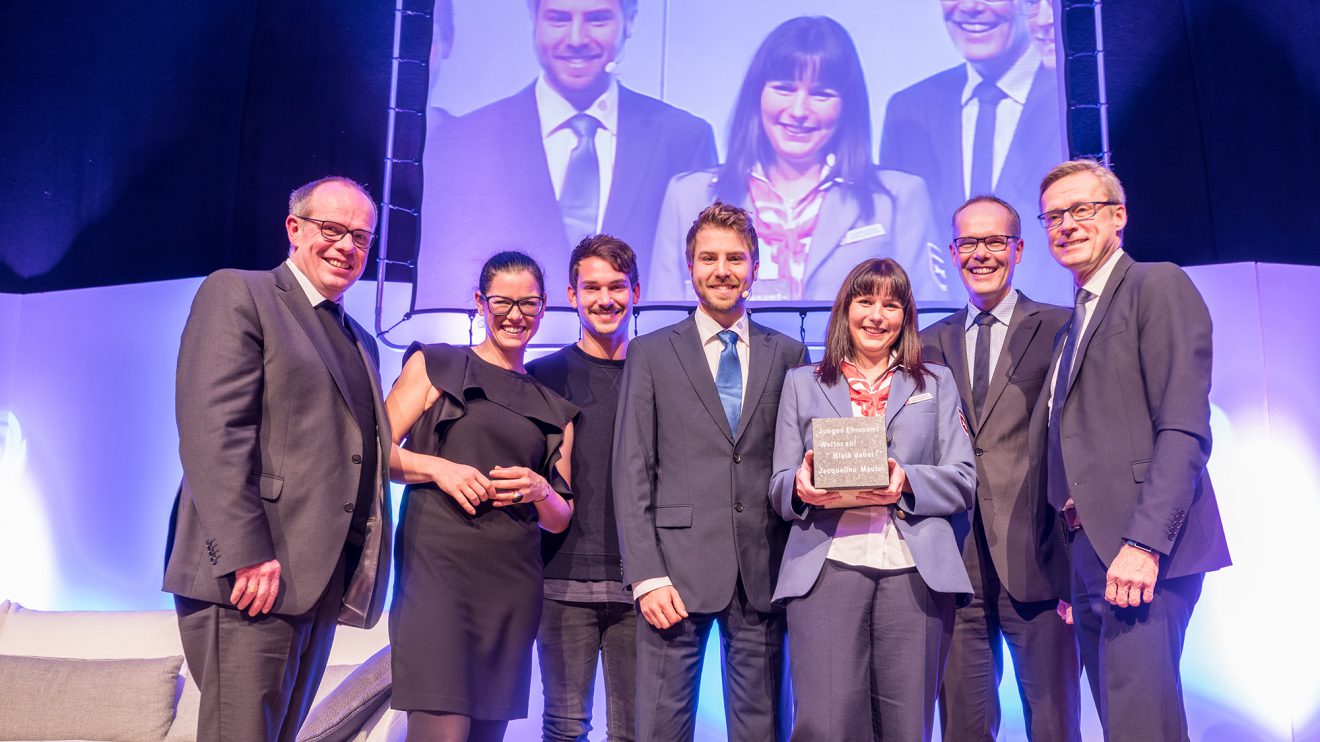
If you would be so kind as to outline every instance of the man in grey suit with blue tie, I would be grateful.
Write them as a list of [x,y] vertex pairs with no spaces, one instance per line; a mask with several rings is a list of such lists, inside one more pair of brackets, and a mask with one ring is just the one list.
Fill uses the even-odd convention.
[[718,623],[724,650],[728,739],[761,742],[775,738],[785,618],[771,602],[788,526],[770,511],[767,500],[778,400],[786,371],[806,360],[802,343],[749,321],[745,304],[758,267],[758,243],[751,216],[743,209],[718,202],[702,211],[687,234],[687,258],[699,302],[693,317],[638,338],[630,346],[615,431],[612,481],[625,575],[644,620],[638,624],[637,739],[670,742],[693,738],[703,649],[712,626]]
[[1176,264],[1135,262],[1124,250],[1127,216],[1124,189],[1110,169],[1089,160],[1074,160],[1055,167],[1042,179],[1040,205],[1054,259],[1072,273],[1077,289],[1073,316],[1055,351],[1046,388],[1033,414],[1031,434],[1042,451],[1034,483],[1059,515],[1060,535],[1069,543],[1071,600],[1079,650],[1108,740],[1186,740],[1188,736],[1179,666],[1188,622],[1200,594],[1205,573],[1231,564],[1207,464],[1211,448],[1210,401],[1212,334],[1208,308],[1190,279]]
[[222,270],[208,277],[198,289],[181,340],[177,373],[177,415],[183,476],[169,526],[164,589],[174,594],[184,654],[201,692],[198,737],[202,742],[241,740],[294,740],[310,706],[327,662],[337,622],[359,627],[372,627],[381,614],[388,584],[391,535],[388,472],[391,438],[380,390],[374,339],[342,310],[342,295],[362,274],[374,235],[377,209],[363,187],[345,178],[329,176],[293,191],[285,224],[290,246],[289,259],[271,271]]
[[1033,301],[1013,287],[1013,277],[1024,251],[1020,215],[1010,204],[992,195],[973,196],[954,212],[950,253],[969,295],[969,305],[922,331],[923,359],[952,369],[973,443],[978,476],[971,531],[963,545],[963,560],[976,592],[970,603],[957,609],[951,647],[940,693],[941,736],[948,742],[995,739],[1000,721],[998,686],[1002,676],[1004,640],[1011,650],[1029,740],[1080,741],[1079,665],[1073,630],[1055,613],[1061,596],[1053,585],[1069,568],[1050,510],[1027,494],[1029,422],[1048,370],[1055,337],[1071,316],[1066,308]]

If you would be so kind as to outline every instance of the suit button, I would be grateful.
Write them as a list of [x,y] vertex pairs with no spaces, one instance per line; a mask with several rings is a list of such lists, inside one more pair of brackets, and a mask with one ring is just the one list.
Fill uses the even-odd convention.
[[740,503],[736,503],[734,507],[735,512],[736,512],[740,513],[744,511],[744,506]]
[[905,520],[907,516],[906,512],[900,509],[896,510],[897,517],[901,520]]
[[974,455],[978,457],[982,456],[984,452],[982,448],[978,447],[974,449]]
[[353,454],[351,457],[351,462],[356,465],[357,464],[361,464],[362,460],[361,456],[357,454]]
[[344,511],[350,513],[354,512],[354,503],[346,503],[344,506]]
[[740,454],[734,454],[733,459],[735,463],[740,463],[742,458]]

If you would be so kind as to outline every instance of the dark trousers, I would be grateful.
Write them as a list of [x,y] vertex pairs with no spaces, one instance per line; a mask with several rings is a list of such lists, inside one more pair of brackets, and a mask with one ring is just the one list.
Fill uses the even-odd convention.
[[1187,625],[1200,594],[1204,575],[1198,574],[1157,581],[1154,602],[1135,608],[1118,608],[1105,601],[1107,567],[1094,550],[1084,528],[1071,533],[1072,600],[1078,645],[1107,741],[1139,740],[1143,742],[1182,741],[1189,739],[1181,687],[1180,663]]
[[308,712],[327,664],[344,591],[345,565],[342,557],[322,597],[308,612],[295,616],[269,614],[252,617],[229,606],[175,596],[176,611],[187,666],[201,693],[197,740],[201,742],[228,742],[240,740],[293,742]]
[[915,569],[884,571],[839,564],[827,559],[815,584],[806,595],[787,602],[789,649],[797,708],[792,737],[797,742],[888,740],[895,742],[931,740],[936,693],[952,634],[955,595],[930,591]]
[[646,742],[679,742],[694,738],[700,676],[705,643],[713,625],[718,624],[722,642],[727,736],[734,742],[765,742],[776,739],[777,705],[781,689],[781,669],[783,657],[784,617],[781,612],[761,613],[750,605],[740,579],[730,605],[715,614],[693,614],[667,630],[657,630],[639,616],[637,658],[637,739]]
[[964,557],[975,592],[972,602],[956,610],[952,642],[939,697],[942,738],[947,742],[994,742],[1001,720],[998,689],[1003,675],[1003,643],[1007,641],[1016,674],[1028,739],[1038,742],[1080,742],[1080,666],[1074,630],[1056,614],[1057,600],[1024,603],[1013,599],[1001,583],[988,550],[979,512],[964,550]]
[[603,665],[607,716],[607,738],[613,742],[629,742],[634,739],[636,686],[636,644],[638,615],[633,605],[619,602],[582,603],[545,599],[537,639],[544,697],[543,739],[547,741],[586,741],[589,730],[598,655]]

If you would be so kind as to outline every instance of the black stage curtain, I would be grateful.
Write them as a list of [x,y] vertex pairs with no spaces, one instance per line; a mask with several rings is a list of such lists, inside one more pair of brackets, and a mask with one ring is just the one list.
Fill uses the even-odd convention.
[[1140,260],[1169,260],[1188,265],[1250,261],[1320,265],[1315,215],[1320,199],[1320,3],[1308,0],[1104,0],[1103,17],[1112,159],[1130,200],[1128,245]]
[[379,200],[383,166],[394,18],[393,3],[352,0],[285,1],[235,0],[153,1],[149,2],[5,3],[0,18],[7,37],[0,57],[0,268],[0,292],[23,293],[199,276],[222,267],[269,268],[288,252],[282,225],[291,188],[326,174],[342,174],[364,183]]

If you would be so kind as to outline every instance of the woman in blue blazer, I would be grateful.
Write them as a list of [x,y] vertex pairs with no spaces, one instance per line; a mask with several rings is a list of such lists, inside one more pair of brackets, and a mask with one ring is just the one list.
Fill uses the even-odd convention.
[[[830,312],[823,361],[789,371],[779,405],[770,500],[773,508],[792,525],[774,598],[786,605],[793,685],[796,701],[795,740],[930,740],[935,700],[951,637],[955,603],[973,593],[959,550],[974,496],[976,478],[972,447],[960,417],[959,397],[952,375],[945,367],[922,364],[911,285],[904,269],[891,259],[872,259],[861,262],[845,278]],[[842,496],[813,487],[812,418],[884,415],[888,442],[890,486],[858,495],[861,507],[837,508]]]

